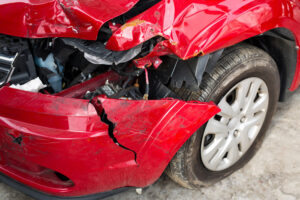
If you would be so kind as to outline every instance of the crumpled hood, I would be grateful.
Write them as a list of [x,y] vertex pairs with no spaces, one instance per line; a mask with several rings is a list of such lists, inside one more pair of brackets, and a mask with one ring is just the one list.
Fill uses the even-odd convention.
[[100,27],[106,22],[130,10],[139,0],[119,0],[115,1],[111,0],[0,0],[0,33],[5,34],[22,37],[33,38],[58,37],[72,37],[84,39],[95,40],[97,37]]

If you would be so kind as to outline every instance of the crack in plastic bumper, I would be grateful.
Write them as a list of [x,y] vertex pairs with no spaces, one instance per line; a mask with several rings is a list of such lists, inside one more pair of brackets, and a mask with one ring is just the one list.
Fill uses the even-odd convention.
[[[5,87],[0,90],[0,172],[30,187],[48,194],[67,197],[94,194],[128,186],[137,187],[145,187],[158,179],[173,156],[180,147],[198,128],[219,111],[218,107],[211,103],[187,102],[171,99],[167,99],[147,101],[139,101],[97,98],[99,102],[98,109],[104,109],[108,119],[115,124],[113,134],[117,141],[128,149],[124,149],[115,143],[108,133],[108,125],[101,121],[95,107],[87,100],[77,99],[26,92]],[[59,181],[49,175],[48,170],[62,174],[69,178],[74,184],[70,184]],[[23,138],[20,143],[15,142],[15,138]],[[136,159],[133,152],[128,150],[136,151]]]

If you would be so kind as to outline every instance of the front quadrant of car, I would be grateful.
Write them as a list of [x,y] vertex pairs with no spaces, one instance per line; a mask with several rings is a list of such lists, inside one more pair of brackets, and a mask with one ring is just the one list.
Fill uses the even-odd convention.
[[176,182],[187,188],[197,188],[211,184],[226,177],[246,164],[260,146],[276,108],[277,101],[286,99],[300,84],[299,42],[300,38],[300,5],[297,1],[285,0],[187,0],[122,0],[116,1],[84,0],[1,0],[0,8],[0,179],[35,198],[44,200],[73,199],[96,199],[132,187],[146,187],[153,183],[165,172]]

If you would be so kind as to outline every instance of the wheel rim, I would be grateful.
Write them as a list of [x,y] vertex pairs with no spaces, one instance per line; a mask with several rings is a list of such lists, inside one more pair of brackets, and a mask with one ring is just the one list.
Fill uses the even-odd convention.
[[201,156],[204,166],[211,171],[219,171],[227,169],[237,162],[247,151],[251,146],[255,140],[264,122],[269,104],[269,92],[266,84],[261,78],[252,77],[244,80],[235,85],[220,101],[218,105],[222,111],[213,118],[209,120],[205,128],[202,140],[201,149]]

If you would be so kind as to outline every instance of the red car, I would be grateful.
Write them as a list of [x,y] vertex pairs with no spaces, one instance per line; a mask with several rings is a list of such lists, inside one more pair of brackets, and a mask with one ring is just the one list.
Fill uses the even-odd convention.
[[37,199],[98,199],[129,188],[142,188],[154,183],[164,171],[176,182],[187,188],[197,188],[211,184],[222,179],[243,166],[260,147],[278,101],[284,101],[300,84],[299,42],[300,38],[300,0],[116,0],[1,0],[0,7],[0,180]]

